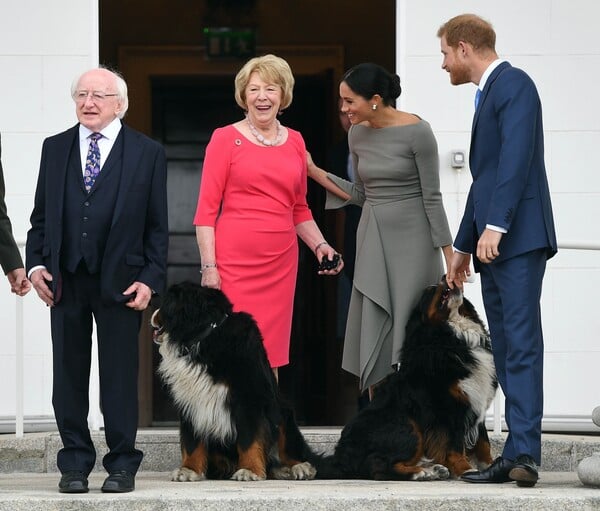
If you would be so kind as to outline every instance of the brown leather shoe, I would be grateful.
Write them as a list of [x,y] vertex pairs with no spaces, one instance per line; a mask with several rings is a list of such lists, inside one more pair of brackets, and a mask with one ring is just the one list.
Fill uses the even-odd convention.
[[537,482],[539,478],[536,461],[529,455],[523,454],[517,457],[514,463],[514,467],[509,471],[509,477],[517,483],[517,486],[524,487],[533,487]]
[[509,474],[514,467],[514,463],[506,458],[498,457],[488,468],[481,471],[473,471],[462,473],[461,480],[472,483],[502,483],[509,482],[513,479],[509,478]]

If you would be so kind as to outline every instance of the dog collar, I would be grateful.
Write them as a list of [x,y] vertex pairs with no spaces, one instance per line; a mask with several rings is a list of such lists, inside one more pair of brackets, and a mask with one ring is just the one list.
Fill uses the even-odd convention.
[[229,315],[225,313],[219,322],[214,322],[209,324],[200,334],[195,340],[192,345],[192,348],[188,347],[184,347],[184,351],[187,355],[193,350],[193,346],[197,346],[197,344],[208,337],[215,329],[219,327],[225,322]]

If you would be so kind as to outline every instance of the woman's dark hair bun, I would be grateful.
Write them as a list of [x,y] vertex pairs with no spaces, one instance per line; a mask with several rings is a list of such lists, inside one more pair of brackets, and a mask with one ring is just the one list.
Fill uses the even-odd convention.
[[395,100],[401,95],[400,77],[396,74],[392,74],[380,65],[373,63],[363,63],[355,66],[346,72],[342,79],[354,92],[369,101],[375,95],[379,95],[382,99],[383,104],[387,106],[395,105]]

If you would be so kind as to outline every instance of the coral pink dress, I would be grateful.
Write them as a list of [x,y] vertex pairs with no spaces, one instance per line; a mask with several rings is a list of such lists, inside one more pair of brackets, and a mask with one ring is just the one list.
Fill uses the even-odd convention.
[[278,367],[288,363],[293,305],[298,263],[298,245],[295,225],[313,218],[306,201],[307,181],[305,144],[300,134],[288,128],[288,138],[283,144],[271,147],[257,145],[245,138],[232,124],[215,130],[207,147],[203,167],[198,204],[194,224],[198,226],[213,226],[215,230],[215,243],[216,259],[222,282],[221,288],[233,304],[236,311],[244,311],[254,315],[262,334],[271,367]]

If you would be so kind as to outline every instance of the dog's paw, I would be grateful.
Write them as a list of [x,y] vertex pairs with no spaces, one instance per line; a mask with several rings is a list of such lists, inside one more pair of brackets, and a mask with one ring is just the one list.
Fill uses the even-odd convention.
[[443,480],[448,479],[450,474],[449,470],[443,465],[439,464],[435,464],[429,467],[422,467],[421,472],[413,474],[412,479],[414,481],[422,481]]
[[308,462],[301,462],[303,463],[298,463],[290,467],[286,466],[279,466],[271,470],[270,475],[271,478],[281,480],[311,480],[315,478],[317,472],[315,467]]
[[411,480],[416,481],[428,481],[432,480],[432,476],[431,472],[427,469],[424,469],[417,473],[413,473]]
[[483,461],[476,460],[476,467],[478,471],[482,471],[485,470],[490,467],[491,464],[487,462]]
[[436,464],[431,467],[432,472],[437,476],[433,479],[440,480],[445,480],[449,478],[450,477],[450,473],[449,469],[445,466],[440,464]]
[[277,466],[279,467],[272,468],[269,474],[270,478],[278,480],[290,480],[294,478],[292,474],[291,467],[283,466]]
[[292,475],[292,479],[299,480],[311,480],[315,478],[317,472],[315,467],[311,463],[307,462],[303,462],[292,466],[291,469]]
[[262,477],[247,469],[243,468],[238,470],[231,476],[231,480],[242,481],[258,481],[266,479],[264,476]]
[[171,472],[171,480],[178,482],[190,482],[201,481],[206,479],[205,473],[198,473],[186,467],[181,467]]

